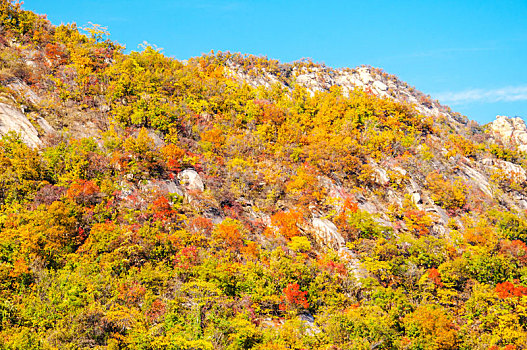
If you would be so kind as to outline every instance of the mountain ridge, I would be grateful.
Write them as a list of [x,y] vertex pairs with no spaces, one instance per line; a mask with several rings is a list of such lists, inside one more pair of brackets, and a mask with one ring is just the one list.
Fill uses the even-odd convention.
[[523,349],[527,341],[525,314],[527,303],[527,159],[524,149],[525,122],[503,117],[483,127],[375,67],[333,69],[307,61],[288,63],[247,55],[214,52],[182,62],[165,56],[152,46],[127,54],[96,25],[82,33],[74,24],[56,26],[12,1],[0,0],[0,204],[0,348],[11,349],[351,349]]

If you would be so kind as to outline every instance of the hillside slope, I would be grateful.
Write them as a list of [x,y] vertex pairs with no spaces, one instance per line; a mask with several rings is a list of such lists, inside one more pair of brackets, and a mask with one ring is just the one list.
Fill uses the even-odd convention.
[[461,349],[524,349],[527,342],[526,316],[527,298],[527,251],[525,123],[502,116],[489,126],[478,125],[377,68],[334,69],[307,61],[286,64],[260,57],[226,53],[209,54],[182,62],[165,56],[153,47],[128,54],[97,25],[81,31],[74,25],[57,26],[11,2],[0,0],[0,231],[0,348],[13,349]]

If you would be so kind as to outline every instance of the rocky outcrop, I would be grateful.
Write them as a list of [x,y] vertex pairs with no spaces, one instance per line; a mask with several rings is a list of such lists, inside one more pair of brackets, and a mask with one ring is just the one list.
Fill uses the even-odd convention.
[[372,176],[372,180],[376,183],[383,186],[388,185],[390,181],[390,178],[386,170],[380,167],[373,165],[374,172],[373,172]]
[[341,258],[347,263],[349,270],[356,279],[358,284],[360,285],[360,280],[368,276],[367,271],[362,267],[357,255],[353,251],[346,247],[346,242],[344,238],[340,233],[334,223],[324,218],[314,218],[311,223],[313,228],[315,238],[317,242],[336,250]]
[[190,169],[186,169],[181,172],[177,175],[179,181],[181,185],[185,191],[197,191],[201,192],[204,191],[204,185],[202,180],[198,173],[194,170]]
[[5,85],[11,89],[14,93],[33,104],[37,104],[41,102],[41,98],[25,83],[21,80],[17,78]]
[[184,196],[184,193],[180,186],[178,186],[177,182],[171,180],[159,181],[155,181],[149,180],[145,183],[138,186],[143,191],[147,192],[149,191],[154,192],[158,192],[164,194],[175,194],[179,196]]
[[471,167],[467,166],[460,166],[460,170],[466,179],[468,179],[477,186],[477,188],[483,192],[483,193],[489,197],[492,197],[493,195],[490,184],[488,180],[488,177],[483,174],[475,169]]
[[519,182],[523,182],[527,180],[527,175],[525,169],[519,165],[506,161],[498,159],[486,158],[482,160],[482,163],[489,167],[493,167],[493,168],[502,170],[507,176],[512,177]]
[[36,121],[45,134],[52,134],[56,132],[56,131],[45,119],[41,117],[37,117],[36,120]]
[[368,271],[362,266],[360,261],[356,253],[346,247],[342,247],[339,251],[339,255],[342,259],[346,261],[350,272],[355,278],[359,286],[363,283],[360,281],[368,276]]
[[315,218],[312,220],[312,224],[317,241],[327,246],[330,246],[337,250],[345,245],[345,241],[341,234],[338,231],[337,227],[330,221],[326,219]]
[[[244,82],[254,87],[261,86],[269,87],[276,84],[282,85],[289,90],[296,84],[305,87],[309,93],[313,94],[318,91],[328,91],[334,86],[339,87],[344,95],[348,95],[352,90],[359,89],[381,97],[392,98],[399,102],[403,102],[413,105],[418,112],[423,115],[444,120],[455,130],[459,130],[467,123],[467,119],[458,114],[453,112],[447,107],[441,105],[436,101],[393,76],[385,73],[380,69],[364,66],[353,69],[346,68],[340,69],[334,69],[323,66],[298,66],[285,64],[280,67],[287,73],[280,76],[274,75],[266,71],[248,71],[232,62],[227,62],[227,68],[230,75],[236,79]],[[287,76],[291,77],[290,81],[285,81],[281,76]]]
[[41,146],[42,142],[39,138],[38,131],[21,111],[11,105],[4,103],[0,103],[0,135],[4,135],[10,132],[14,132],[20,134],[22,140],[31,147],[36,148]]
[[493,137],[501,142],[505,145],[516,145],[519,151],[527,152],[527,128],[524,121],[518,117],[511,118],[506,116],[497,116],[495,121],[488,125],[490,131]]

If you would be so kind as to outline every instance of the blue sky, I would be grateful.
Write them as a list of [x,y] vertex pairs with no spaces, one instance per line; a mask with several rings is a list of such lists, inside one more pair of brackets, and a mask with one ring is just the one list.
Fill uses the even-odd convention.
[[218,50],[262,55],[288,62],[307,57],[332,67],[353,67],[364,64],[382,68],[472,119],[482,123],[491,122],[497,114],[527,117],[527,1],[446,0],[438,1],[419,0],[411,1],[377,0],[347,1],[271,0],[233,1],[207,0],[203,1],[133,0],[75,0],[25,0],[23,7],[45,15],[55,24],[75,22],[80,26],[93,22],[107,27],[113,40],[125,45],[128,50],[137,50],[139,44],[145,41],[163,48],[166,55],[183,59]]

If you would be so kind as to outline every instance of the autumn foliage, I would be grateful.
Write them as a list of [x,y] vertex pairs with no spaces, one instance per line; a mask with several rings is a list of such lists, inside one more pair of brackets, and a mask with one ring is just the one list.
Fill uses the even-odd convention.
[[[526,154],[495,141],[486,131],[374,67],[337,70],[306,60],[286,64],[264,57],[224,52],[206,54],[183,62],[167,56],[152,44],[131,52],[109,39],[107,30],[101,26],[53,25],[44,17],[22,9],[22,3],[0,0],[0,80],[3,103],[22,110],[41,135],[42,146],[27,147],[22,136],[11,132],[0,137],[0,349],[512,349],[523,349],[527,343],[526,311],[527,225],[521,170],[510,175],[496,168],[497,159],[518,170],[527,167]],[[356,76],[362,71],[390,87],[380,96],[374,85],[348,90],[338,86],[315,89],[301,83],[300,75],[323,87],[325,77]],[[200,190],[192,190],[180,172],[192,174]],[[413,106],[399,89],[411,92],[422,105]],[[40,119],[45,118],[58,132],[47,133]],[[440,113],[423,115],[423,108],[439,108]],[[488,184],[471,179],[481,176],[490,180]]]
[[83,180],[79,179],[73,183],[70,187],[67,192],[67,196],[81,204],[96,204],[98,195],[101,189],[92,181],[88,180]]
[[283,290],[283,294],[281,298],[280,310],[287,311],[294,310],[305,309],[309,308],[309,304],[307,300],[307,291],[301,291],[299,286],[297,283],[287,284],[287,287]]
[[228,219],[217,225],[214,229],[213,235],[218,242],[223,248],[234,251],[239,251],[242,249],[244,242],[244,236],[243,231],[239,224],[236,220]]
[[302,222],[303,216],[301,212],[295,211],[291,211],[285,212],[281,211],[274,214],[271,218],[271,222],[272,226],[276,228],[279,234],[288,239],[300,235],[300,229],[298,225]]
[[495,290],[496,293],[499,298],[503,298],[520,297],[524,295],[527,295],[527,287],[522,286],[520,285],[516,285],[510,282],[506,281],[507,282],[499,283],[497,284]]

